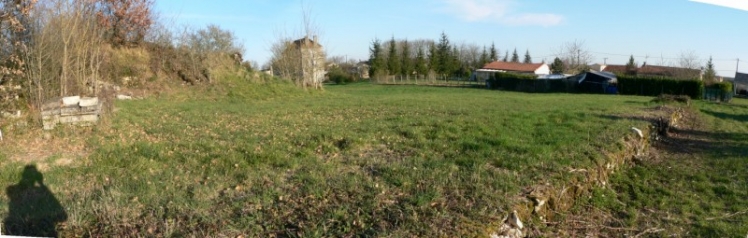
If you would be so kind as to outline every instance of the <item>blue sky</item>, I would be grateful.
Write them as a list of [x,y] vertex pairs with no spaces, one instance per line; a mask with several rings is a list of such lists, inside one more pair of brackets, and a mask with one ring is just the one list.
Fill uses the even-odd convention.
[[315,25],[320,28],[320,40],[327,50],[328,56],[346,56],[350,59],[367,60],[370,42],[376,38],[387,40],[394,36],[398,39],[437,39],[444,31],[453,43],[466,43],[489,46],[493,41],[502,53],[516,48],[521,55],[528,49],[535,61],[551,61],[564,42],[582,41],[594,57],[593,63],[624,64],[632,53],[638,63],[675,65],[682,52],[694,52],[704,63],[712,55],[719,75],[733,76],[740,57],[740,72],[748,72],[748,0],[510,0],[304,0],[156,0],[156,7],[162,19],[176,26],[202,27],[213,24],[234,32],[246,49],[245,58],[263,64],[270,58],[270,46],[279,36],[302,37],[302,7],[309,8]]

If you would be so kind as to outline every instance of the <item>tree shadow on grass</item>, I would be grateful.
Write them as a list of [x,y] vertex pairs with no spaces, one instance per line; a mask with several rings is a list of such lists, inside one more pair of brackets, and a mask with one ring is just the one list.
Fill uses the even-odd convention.
[[3,223],[4,228],[3,235],[31,236],[57,237],[56,224],[67,220],[67,214],[59,202],[43,182],[43,175],[38,170],[35,165],[27,165],[24,169],[21,180],[16,184],[6,188],[7,195],[9,199],[9,212]]
[[685,129],[671,128],[669,136],[658,143],[658,147],[666,149],[671,152],[678,153],[687,153],[691,154],[695,153],[708,154],[719,156],[742,157],[748,156],[748,135],[739,133],[733,133],[713,132],[695,129]]
[[706,114],[722,119],[727,120],[733,120],[739,122],[748,122],[748,114],[742,114],[744,115],[738,114],[734,114],[714,111],[703,109],[701,111]]

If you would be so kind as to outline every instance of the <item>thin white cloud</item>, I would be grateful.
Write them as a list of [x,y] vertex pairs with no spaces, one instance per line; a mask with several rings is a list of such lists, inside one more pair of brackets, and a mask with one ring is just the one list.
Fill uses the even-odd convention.
[[515,16],[511,16],[507,17],[503,20],[506,24],[513,25],[537,25],[547,27],[561,24],[564,20],[563,16],[558,15],[554,14],[535,14],[529,13],[531,14],[524,14]]
[[748,1],[744,0],[691,0],[689,1],[719,6],[736,9],[741,10],[748,11]]
[[560,24],[564,21],[564,17],[558,14],[542,13],[513,13],[512,11],[520,2],[516,0],[442,0],[445,4],[443,11],[462,20],[469,22],[493,22],[502,24],[516,26],[523,25],[552,26]]

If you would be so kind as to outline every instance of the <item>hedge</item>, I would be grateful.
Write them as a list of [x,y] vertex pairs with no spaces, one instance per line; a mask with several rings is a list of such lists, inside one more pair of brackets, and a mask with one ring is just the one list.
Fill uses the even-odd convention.
[[541,92],[545,93],[550,92],[569,92],[569,88],[574,88],[569,86],[568,86],[565,80],[561,80],[557,79],[553,80],[545,79],[539,79],[534,75],[527,75],[508,73],[495,73],[487,82],[488,87],[492,89],[501,89],[510,91],[529,92]]
[[698,80],[684,80],[662,77],[641,77],[635,76],[617,75],[618,85],[619,94],[629,95],[652,96],[657,96],[662,94],[681,95],[687,95],[693,99],[702,99],[705,90],[705,86],[703,82]]
[[732,99],[733,93],[733,87],[732,83],[726,82],[716,83],[708,86],[707,87],[704,94],[704,99],[709,100],[715,101],[728,102]]

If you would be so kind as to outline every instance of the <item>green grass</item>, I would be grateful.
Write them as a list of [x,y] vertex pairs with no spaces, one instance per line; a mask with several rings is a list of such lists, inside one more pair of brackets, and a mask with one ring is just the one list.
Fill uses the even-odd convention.
[[[43,171],[45,182],[66,210],[68,217],[62,228],[62,235],[123,236],[142,234],[164,236],[210,236],[247,234],[251,237],[277,236],[304,237],[329,236],[463,236],[482,235],[505,216],[512,206],[522,201],[521,189],[540,184],[559,184],[578,179],[569,169],[594,167],[606,160],[603,151],[616,151],[622,148],[621,142],[631,126],[644,127],[646,122],[614,116],[641,111],[649,99],[641,97],[563,94],[527,94],[476,89],[356,84],[327,87],[325,92],[302,92],[280,84],[244,84],[233,82],[232,87],[215,87],[165,98],[117,102],[118,110],[108,126],[95,129],[88,145],[95,148],[92,154],[69,166],[53,167]],[[0,182],[7,186],[18,182],[23,164],[7,161],[0,161]],[[8,210],[7,196],[0,199],[0,217]]]
[[613,215],[614,225],[636,228],[640,231],[647,229],[657,230],[659,236],[718,237],[742,237],[748,234],[748,163],[748,101],[738,98],[729,104],[717,104],[705,102],[697,102],[693,108],[701,118],[702,127],[694,129],[682,129],[675,132],[689,137],[674,139],[671,143],[683,146],[682,150],[659,149],[661,154],[659,159],[645,162],[611,178],[612,189],[599,189],[588,203]]

